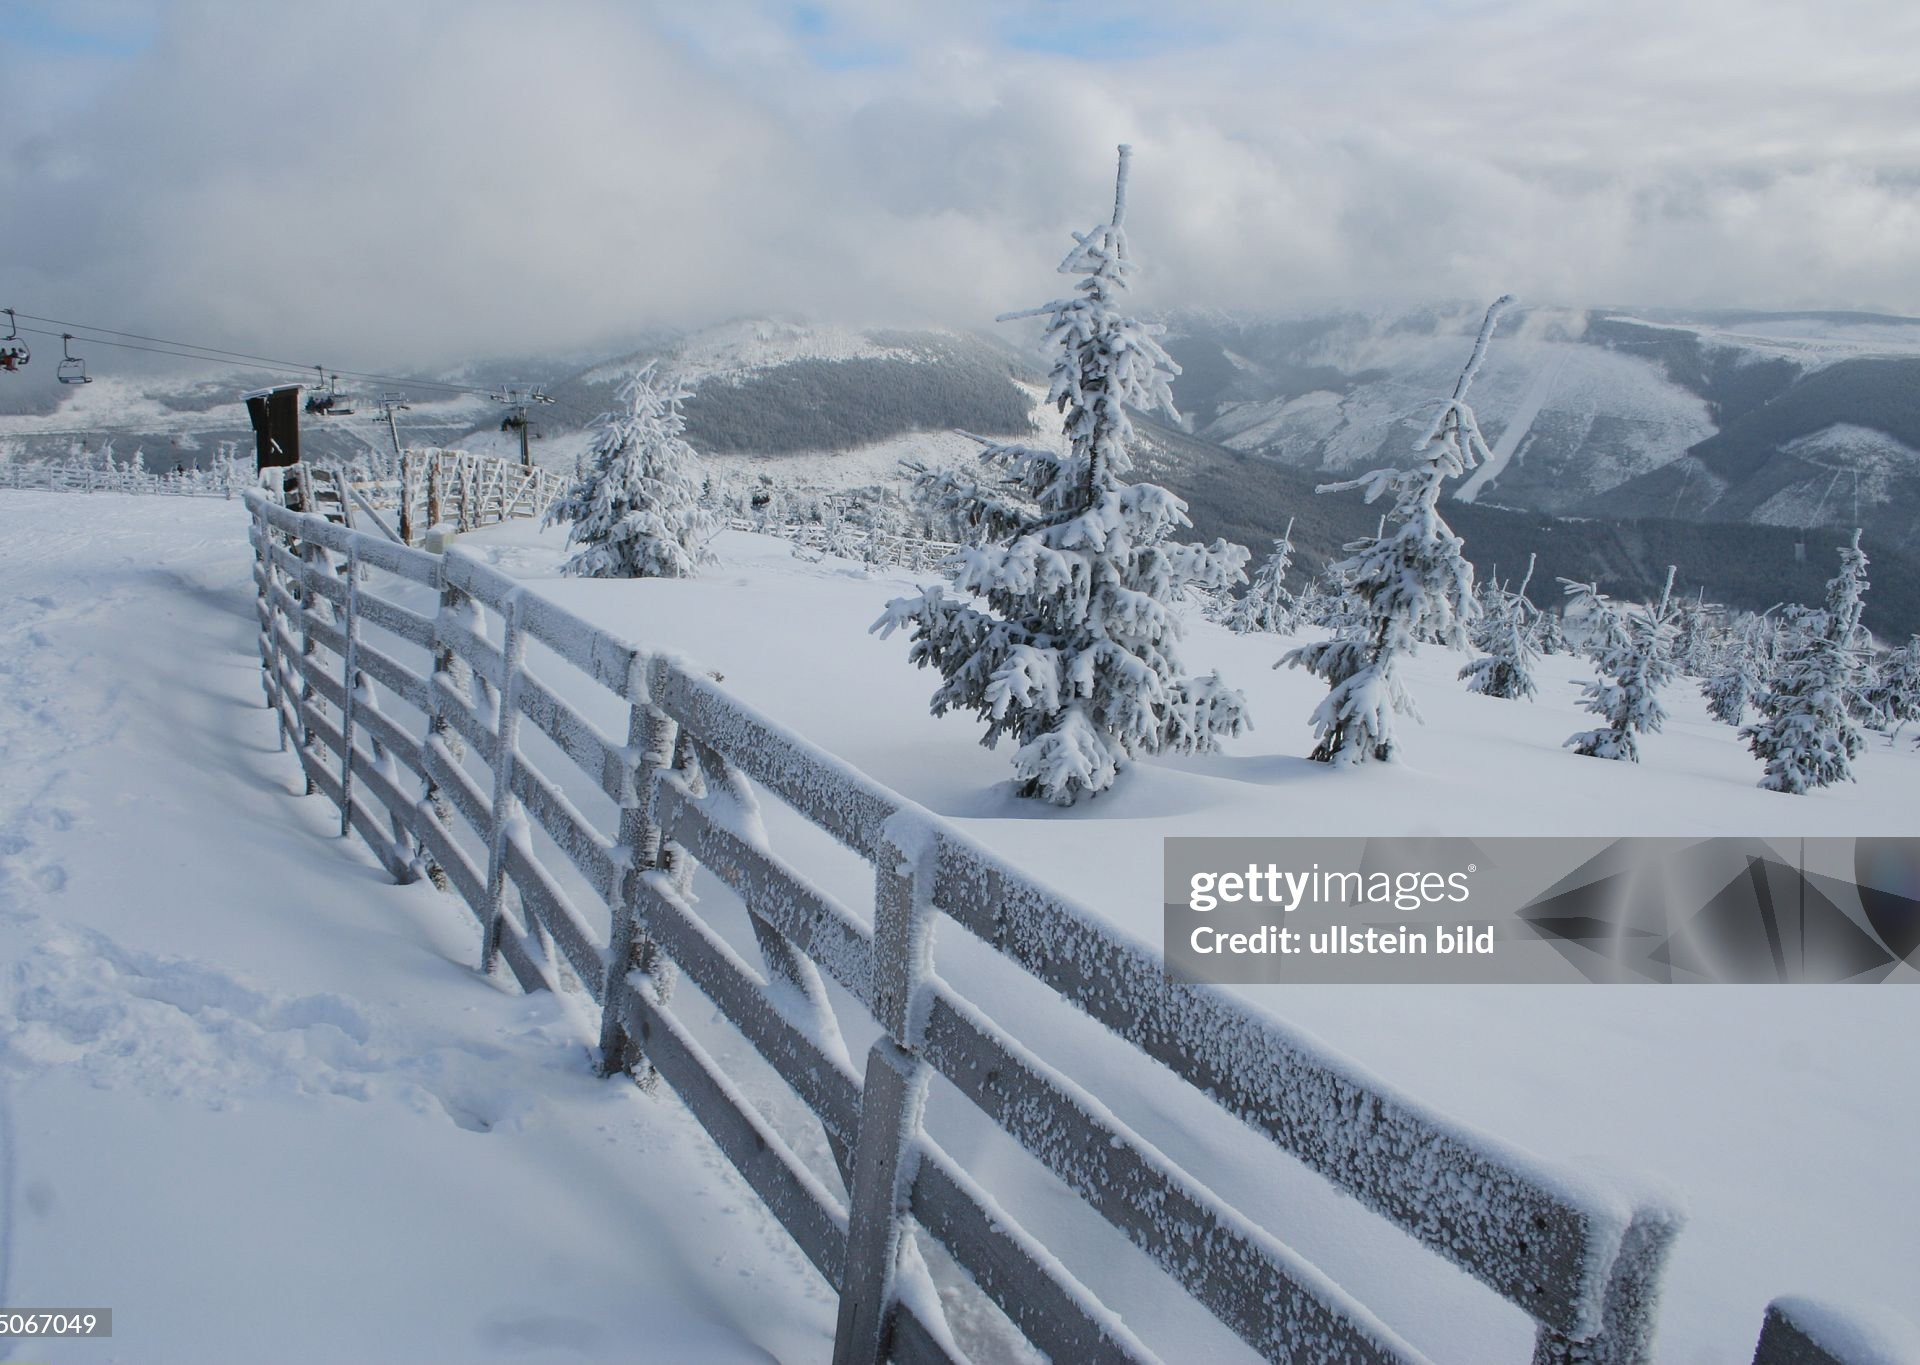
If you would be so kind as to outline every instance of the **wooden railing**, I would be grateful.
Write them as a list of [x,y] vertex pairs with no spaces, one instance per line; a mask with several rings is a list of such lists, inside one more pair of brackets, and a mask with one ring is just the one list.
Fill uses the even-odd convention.
[[544,468],[526,466],[499,457],[458,450],[427,448],[405,450],[401,458],[397,514],[398,533],[403,543],[414,544],[433,526],[446,524],[461,532],[517,517],[541,518],[566,489],[566,480]]
[[[1061,997],[1137,1049],[1135,1070],[1177,1077],[1341,1190],[1518,1306],[1538,1325],[1534,1361],[1621,1365],[1650,1359],[1661,1269],[1678,1218],[1656,1203],[1631,1204],[1420,1106],[1304,1036],[1215,990],[1169,981],[1158,958],[939,819],[743,705],[698,668],[602,631],[458,550],[436,556],[290,511],[249,493],[266,697],[308,777],[400,880],[428,874],[460,896],[480,924],[480,965],[500,963],[529,991],[573,974],[601,1008],[604,1069],[665,1078],[840,1297],[835,1362],[956,1360],[933,1299],[903,1289],[900,1246],[910,1221],[939,1243],[1029,1340],[1060,1362],[1156,1360],[1144,1342],[934,1141],[921,1122],[929,1076],[944,1078],[1258,1353],[1271,1361],[1418,1362],[1423,1356],[1307,1260],[1237,1210],[980,1007],[1006,990],[932,972],[928,949],[935,920],[950,919],[1022,969],[1014,989]],[[838,1182],[817,1173],[739,1088],[670,1002],[676,972],[694,983],[787,1084],[823,1130]],[[770,847],[759,822],[759,798],[771,795],[871,865],[871,913],[857,915]],[[753,966],[695,905],[689,889],[700,868],[739,895],[761,960]],[[848,1062],[827,978],[872,1016],[881,1032],[858,1071]],[[604,730],[592,715],[624,717],[624,734]]]
[[107,468],[71,461],[37,461],[29,462],[0,462],[0,488],[77,492],[119,492],[150,495],[191,496],[232,498],[252,482],[251,464],[240,473],[230,464],[177,472],[154,472],[118,465]]

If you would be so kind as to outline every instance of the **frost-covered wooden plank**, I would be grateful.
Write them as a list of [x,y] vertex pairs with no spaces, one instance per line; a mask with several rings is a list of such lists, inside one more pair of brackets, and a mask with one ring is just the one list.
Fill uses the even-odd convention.
[[339,679],[314,655],[294,655],[294,662],[304,683],[322,700],[337,706],[344,704],[345,691]]
[[859,1125],[860,1095],[858,1079],[827,1055],[814,1039],[796,1027],[775,1008],[743,959],[658,877],[648,877],[641,883],[646,930],[658,945],[715,1004],[816,1115],[829,1135],[851,1147]]
[[472,746],[477,754],[491,766],[497,745],[497,735],[465,699],[461,698],[447,683],[445,673],[436,673],[429,683],[430,710],[434,718],[442,722],[444,726]]
[[358,611],[370,622],[422,648],[431,648],[433,637],[433,620],[371,593],[363,591],[359,594]]
[[910,1204],[911,1212],[1027,1337],[1054,1360],[1090,1365],[1156,1365],[1158,1358],[1108,1309],[929,1139],[924,1139]]
[[1602,1293],[1599,1331],[1568,1332],[1544,1326],[1537,1331],[1533,1365],[1651,1365],[1661,1280],[1667,1255],[1683,1220],[1678,1212],[1655,1202],[1635,1209],[1607,1271]]
[[358,662],[362,672],[389,690],[395,697],[423,713],[428,712],[430,705],[428,678],[401,664],[383,651],[362,641],[358,651]]
[[504,612],[508,601],[522,589],[519,581],[483,563],[470,555],[455,549],[441,558],[442,586],[455,589],[497,611]]
[[657,798],[657,815],[664,837],[682,846],[698,862],[727,883],[750,908],[814,960],[864,1005],[869,995],[872,955],[869,935],[846,908],[777,861],[721,825],[683,789],[662,783]]
[[449,798],[453,807],[466,819],[476,834],[483,838],[491,827],[491,809],[486,796],[465,770],[452,761],[443,744],[430,739],[423,751],[423,764],[428,782]]
[[288,547],[276,543],[270,546],[269,556],[274,566],[287,581],[302,582],[306,575],[306,561],[293,553]]
[[449,882],[479,922],[484,904],[483,876],[445,828],[428,812],[421,812],[417,806],[413,829],[428,855],[446,874]]
[[1247,1220],[1131,1130],[1084,1090],[1026,1050],[939,983],[929,990],[921,1048],[928,1061],[1027,1150],[1160,1265],[1227,1326],[1267,1359],[1408,1364],[1426,1359],[1313,1265]]
[[349,591],[345,577],[331,572],[319,571],[310,568],[303,578],[302,585],[309,591],[344,611],[348,604]]
[[621,799],[633,760],[623,746],[616,745],[530,672],[523,671],[521,689],[516,699],[520,710],[591,780],[615,802]]
[[[337,627],[326,614],[310,607],[297,612],[305,644],[322,646],[338,658],[343,658],[347,652],[347,638],[343,630]],[[302,653],[312,653],[310,647]]]
[[[819,967],[777,927],[749,904],[749,920],[767,975],[767,989],[793,1024],[814,1036],[822,1048],[837,1055],[846,1055],[845,1043]],[[699,794],[703,811],[721,814],[721,823],[729,823],[742,840],[765,848],[766,838],[760,815],[759,800],[751,782],[721,754],[688,732],[702,790]],[[835,1154],[844,1171],[850,1169],[851,1151],[835,1139]],[[695,790],[684,777],[668,781],[693,795]]]
[[913,1148],[922,1123],[929,1071],[924,1062],[884,1035],[870,1050],[861,1097],[860,1127],[855,1149],[845,1260],[832,1365],[884,1365],[897,1317],[901,1244],[913,1170]]
[[[316,789],[343,812],[343,818],[358,832],[391,875],[404,880],[411,861],[382,828],[375,814],[362,803],[347,798],[339,777],[329,770],[312,749],[303,747],[300,751],[304,770]],[[346,750],[345,740],[339,731],[322,717],[312,716],[309,721],[314,736],[330,751],[338,756]],[[366,772],[356,774],[356,781],[366,781]]]
[[967,1361],[950,1353],[921,1319],[915,1307],[902,1302],[896,1306],[892,1343],[888,1359],[898,1365],[968,1365]]
[[1339,1187],[1493,1288],[1543,1324],[1576,1336],[1597,1333],[1605,1284],[1632,1211],[1623,1204],[1586,1193],[1533,1157],[1433,1113],[1277,1021],[1256,1015],[1222,994],[1169,981],[1158,954],[1124,940],[1093,918],[947,829],[941,836],[935,900],[952,917],[1080,1008],[1166,1066]]
[[1797,1297],[1780,1297],[1768,1305],[1752,1365],[1911,1365],[1920,1359],[1920,1335],[1911,1324],[1897,1321],[1884,1313],[1865,1318],[1821,1301]]
[[440,557],[400,544],[363,534],[358,540],[358,552],[362,561],[370,566],[423,586],[439,587]]
[[527,849],[517,841],[509,841],[506,852],[506,871],[520,892],[523,906],[547,928],[569,963],[596,1003],[602,1001],[604,965],[601,949],[565,894]]
[[621,866],[611,842],[594,829],[590,821],[530,763],[513,763],[508,791],[520,801],[604,900],[610,900],[617,892]]
[[1045,1064],[940,984],[928,992],[922,1050],[934,1068],[1145,1253],[1254,1350],[1276,1361],[1370,1361],[1403,1365],[1426,1359],[1307,1260],[1245,1219],[1061,1073]]
[[276,579],[269,586],[267,595],[271,610],[277,617],[291,626],[296,623],[303,609],[301,605],[290,593],[282,580]]
[[[415,820],[415,803],[377,765],[369,763],[360,768],[357,779],[367,793],[384,806],[390,817],[396,817],[410,836]],[[414,873],[411,857],[402,857],[399,843],[390,834],[386,840],[396,851],[396,863],[389,866],[398,881],[413,881]]]
[[806,1167],[666,1009],[652,999],[644,975],[619,982],[619,1004],[628,1034],[639,1042],[647,1057],[829,1284],[840,1284],[845,1257],[846,1217],[835,1198]]
[[500,651],[461,622],[451,619],[444,611],[436,622],[436,641],[440,646],[451,649],[474,669],[475,673],[497,689],[504,690],[508,674],[505,660]]
[[726,694],[711,679],[700,676],[675,661],[660,659],[648,671],[648,691],[654,703],[685,725],[761,785],[800,811],[812,822],[861,854],[874,858],[881,848],[881,826],[901,808],[901,799],[849,765],[801,739]]
[[644,657],[643,651],[547,600],[530,596],[526,602],[524,623],[530,635],[567,662],[616,695],[627,696],[636,662]]

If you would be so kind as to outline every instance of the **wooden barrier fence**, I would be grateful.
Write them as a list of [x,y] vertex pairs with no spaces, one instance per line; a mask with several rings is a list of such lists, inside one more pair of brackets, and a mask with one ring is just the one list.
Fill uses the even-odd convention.
[[[666,1080],[838,1295],[837,1365],[958,1360],[937,1306],[903,1278],[901,1247],[910,1222],[939,1244],[1016,1327],[1057,1362],[1155,1361],[1144,1342],[935,1142],[920,1120],[930,1077],[937,1072],[1266,1360],[1419,1363],[1424,1357],[1323,1273],[1134,1131],[1077,1081],[1039,1057],[928,963],[933,921],[948,918],[1023,970],[1019,990],[1055,993],[1137,1049],[1140,1072],[1175,1075],[1313,1171],[1524,1311],[1538,1326],[1533,1361],[1619,1365],[1650,1360],[1661,1267],[1679,1220],[1668,1209],[1593,1193],[1586,1182],[1425,1109],[1303,1036],[1217,991],[1169,981],[1158,958],[932,815],[751,710],[687,662],[622,641],[457,550],[437,556],[248,496],[266,698],[308,778],[399,880],[428,875],[460,896],[480,925],[480,965],[502,964],[527,991],[548,988],[570,971],[601,1008],[603,1067]],[[691,981],[780,1076],[824,1132],[839,1184],[822,1177],[742,1092],[671,1004],[676,973]],[[773,796],[871,865],[871,914],[860,915],[811,882],[769,846],[756,815],[760,796]],[[694,905],[689,888],[702,867],[740,896],[762,961],[753,966]],[[850,1066],[826,978],[867,1011],[881,1032],[860,1068]],[[528,665],[534,644],[592,682],[567,689]],[[588,791],[615,814],[598,825],[582,811]],[[625,734],[609,734],[587,715],[624,714]],[[529,725],[563,758],[535,759]]]

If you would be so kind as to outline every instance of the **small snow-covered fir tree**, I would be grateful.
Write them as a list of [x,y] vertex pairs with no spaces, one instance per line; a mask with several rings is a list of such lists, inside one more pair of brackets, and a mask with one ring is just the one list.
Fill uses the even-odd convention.
[[1711,666],[1701,682],[1701,693],[1712,716],[1721,722],[1737,728],[1743,723],[1745,710],[1766,684],[1770,661],[1769,645],[1773,629],[1763,616],[1752,616],[1738,627],[1721,652],[1717,663]]
[[1850,762],[1864,746],[1864,736],[1849,703],[1858,689],[1865,632],[1860,623],[1869,565],[1857,529],[1849,546],[1840,548],[1841,568],[1827,586],[1825,611],[1809,615],[1778,658],[1771,683],[1756,702],[1762,718],[1740,730],[1755,754],[1767,763],[1761,787],[1796,795],[1852,777]]
[[1867,702],[1878,717],[1881,725],[1896,736],[1904,724],[1920,719],[1920,635],[1915,635],[1902,647],[1890,652],[1880,660],[1866,694]]
[[1530,557],[1528,570],[1518,590],[1510,593],[1496,583],[1489,583],[1490,592],[1484,604],[1481,636],[1485,653],[1462,668],[1457,675],[1467,682],[1467,692],[1505,699],[1531,699],[1538,689],[1532,672],[1540,657],[1534,642],[1534,617],[1537,613],[1525,595],[1535,565]]
[[1354,618],[1332,638],[1290,650],[1275,666],[1302,667],[1326,680],[1331,690],[1310,718],[1319,738],[1310,758],[1345,765],[1397,757],[1393,714],[1419,715],[1399,675],[1400,661],[1427,640],[1463,649],[1468,643],[1466,629],[1476,611],[1472,567],[1461,554],[1462,542],[1441,517],[1437,506],[1443,484],[1491,457],[1465,396],[1482,361],[1500,314],[1513,300],[1504,295],[1488,308],[1471,356],[1436,420],[1415,449],[1426,457],[1411,470],[1377,469],[1354,480],[1320,486],[1320,493],[1361,487],[1369,503],[1391,491],[1395,501],[1374,540],[1350,543],[1351,556],[1338,565]]
[[1579,602],[1594,627],[1586,649],[1600,676],[1584,685],[1582,706],[1606,720],[1605,726],[1570,736],[1563,744],[1581,755],[1639,762],[1638,734],[1660,732],[1667,715],[1659,694],[1675,675],[1673,648],[1677,632],[1672,590],[1675,572],[1671,566],[1659,603],[1640,607],[1623,614],[1591,583],[1567,583],[1567,592]]
[[1156,339],[1159,329],[1129,318],[1118,306],[1132,268],[1124,229],[1129,148],[1121,147],[1112,219],[1081,235],[1059,269],[1082,277],[1074,295],[1010,317],[1046,317],[1046,345],[1054,352],[1049,399],[1065,414],[1066,453],[1015,444],[988,444],[980,459],[999,477],[986,486],[948,472],[930,476],[929,488],[975,527],[979,538],[947,560],[953,595],[939,584],[889,603],[874,631],[909,630],[913,663],[935,668],[945,679],[932,698],[932,711],[970,710],[987,723],[983,745],[1012,737],[1019,793],[1063,805],[1110,788],[1131,756],[1165,750],[1205,750],[1247,726],[1244,698],[1214,675],[1197,679],[1184,675],[1175,649],[1181,626],[1173,609],[1188,583],[1219,589],[1244,580],[1245,549],[1218,540],[1211,546],[1170,543],[1172,532],[1190,524],[1183,501],[1157,485],[1124,483],[1132,428],[1127,408],[1172,410],[1169,379],[1179,371]]
[[1554,655],[1569,652],[1569,647],[1561,614],[1556,611],[1541,609],[1535,639],[1542,655]]
[[1673,652],[1676,669],[1680,674],[1701,678],[1707,677],[1713,663],[1714,619],[1719,607],[1705,603],[1703,589],[1694,599],[1680,598],[1675,603],[1675,639]]
[[562,573],[583,577],[687,577],[713,557],[706,544],[718,528],[713,515],[699,505],[698,457],[682,436],[686,422],[680,406],[688,395],[673,384],[661,385],[651,362],[631,376],[618,393],[625,411],[602,415],[579,477],[548,510],[545,523],[569,522],[567,545],[580,547],[562,566]]
[[1282,537],[1273,542],[1273,551],[1255,572],[1245,593],[1234,601],[1223,617],[1223,624],[1236,633],[1290,633],[1298,624],[1298,604],[1294,596],[1283,584],[1292,560],[1291,532],[1294,523],[1291,517]]

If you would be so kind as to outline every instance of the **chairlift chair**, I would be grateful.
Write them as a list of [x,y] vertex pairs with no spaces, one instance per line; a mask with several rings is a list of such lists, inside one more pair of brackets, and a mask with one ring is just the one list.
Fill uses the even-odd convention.
[[13,373],[27,364],[30,358],[30,350],[26,342],[19,336],[13,308],[3,309],[9,319],[9,336],[0,340],[0,370]]
[[78,385],[92,382],[90,377],[86,372],[84,358],[72,356],[70,344],[73,339],[72,334],[62,334],[64,358],[58,368],[57,377],[61,384]]
[[317,379],[304,405],[304,410],[308,415],[324,416],[341,416],[352,415],[354,411],[349,398],[338,390],[338,375],[328,375],[321,366],[315,365]]

